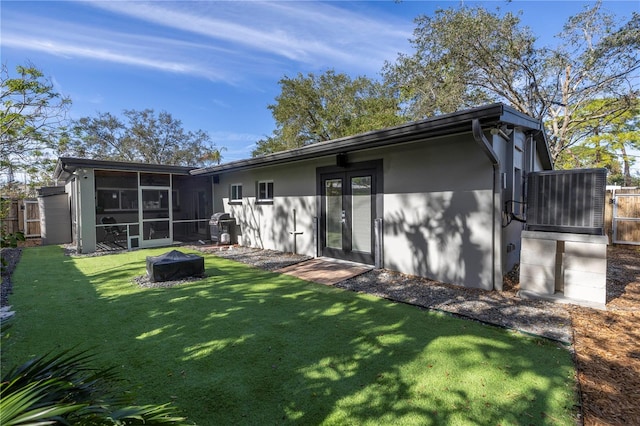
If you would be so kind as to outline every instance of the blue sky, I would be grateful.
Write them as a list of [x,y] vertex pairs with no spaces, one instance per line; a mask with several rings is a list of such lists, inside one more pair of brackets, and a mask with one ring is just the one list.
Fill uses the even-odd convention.
[[[186,130],[206,130],[219,147],[224,146],[223,161],[248,158],[256,140],[271,134],[275,126],[268,107],[280,92],[278,82],[283,77],[312,72],[319,74],[329,69],[355,76],[362,75],[377,78],[385,61],[394,61],[399,52],[409,53],[414,20],[420,14],[432,14],[437,8],[460,7],[462,1],[333,1],[329,2],[295,1],[266,2],[256,1],[75,1],[71,2],[2,0],[1,6],[0,55],[12,74],[16,66],[31,62],[53,81],[56,90],[73,100],[70,117],[75,119],[107,112],[118,115],[125,109],[167,111],[182,122]],[[578,1],[464,1],[465,6],[481,4],[487,8],[513,12],[522,11],[522,20],[540,39],[540,44],[554,44],[553,35],[557,34],[568,17],[581,11],[590,2]],[[604,9],[626,18],[639,9],[637,0],[604,1]]]

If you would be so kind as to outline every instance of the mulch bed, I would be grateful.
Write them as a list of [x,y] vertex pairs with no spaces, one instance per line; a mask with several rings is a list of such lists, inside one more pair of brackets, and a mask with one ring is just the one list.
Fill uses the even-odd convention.
[[578,307],[571,308],[576,364],[582,399],[584,425],[640,425],[640,247],[609,246],[608,251],[607,284],[607,310],[603,311]]
[[[640,247],[622,246],[609,246],[608,251],[607,280],[607,310],[599,310],[573,306],[569,308],[573,330],[573,346],[582,406],[582,420],[585,425],[640,425]],[[6,263],[2,269],[2,306],[6,305],[11,291],[11,274],[20,257],[21,249],[2,249],[0,255]],[[271,253],[264,253],[264,259],[260,259],[265,269],[276,269],[300,260],[294,256],[287,257],[276,256],[277,262]],[[513,293],[518,290],[517,271],[505,278],[506,293]],[[224,256],[232,253],[215,253]]]
[[8,298],[12,291],[12,284],[11,277],[12,273],[19,261],[22,250],[21,248],[1,248],[0,251],[1,266],[0,270],[1,272],[2,284],[0,288],[0,306],[4,306],[8,305]]

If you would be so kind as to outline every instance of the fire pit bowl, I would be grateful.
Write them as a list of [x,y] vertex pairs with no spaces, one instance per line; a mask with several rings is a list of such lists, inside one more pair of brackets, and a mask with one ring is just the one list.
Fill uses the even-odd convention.
[[149,279],[153,282],[172,281],[194,276],[204,276],[204,258],[195,254],[186,254],[176,250],[173,250],[164,254],[157,256],[146,256],[146,268]]

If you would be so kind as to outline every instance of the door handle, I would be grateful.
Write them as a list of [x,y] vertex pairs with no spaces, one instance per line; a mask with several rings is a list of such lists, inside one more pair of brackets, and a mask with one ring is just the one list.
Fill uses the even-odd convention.
[[347,211],[343,210],[341,212],[341,219],[342,223],[346,223],[346,212]]

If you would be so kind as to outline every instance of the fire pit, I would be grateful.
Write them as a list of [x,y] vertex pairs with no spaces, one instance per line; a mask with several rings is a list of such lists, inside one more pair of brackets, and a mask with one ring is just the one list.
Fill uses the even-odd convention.
[[147,256],[146,263],[147,274],[151,282],[164,281],[169,281],[182,279],[188,277],[204,275],[204,258],[195,254],[186,254],[176,250],[173,250],[164,254],[157,256]]

